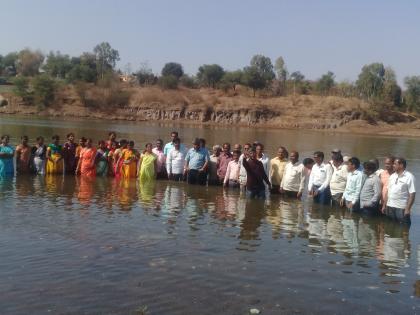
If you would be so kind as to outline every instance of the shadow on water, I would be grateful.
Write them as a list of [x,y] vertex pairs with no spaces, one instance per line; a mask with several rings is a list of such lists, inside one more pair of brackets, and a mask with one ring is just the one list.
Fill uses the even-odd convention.
[[[125,301],[116,313],[132,311],[138,298],[157,313],[193,314],[210,299],[216,301],[223,296],[231,296],[232,301],[209,307],[208,313],[242,313],[249,305],[260,304],[268,315],[296,310],[315,313],[342,310],[344,300],[361,312],[370,306],[373,311],[390,311],[397,313],[415,309],[420,295],[420,247],[418,237],[410,235],[410,230],[383,217],[365,217],[341,209],[317,206],[308,201],[299,202],[274,196],[268,201],[246,199],[240,192],[219,187],[204,187],[164,181],[141,183],[137,180],[53,176],[39,177],[21,176],[0,180],[0,197],[3,206],[0,215],[0,225],[4,239],[15,247],[0,246],[6,257],[0,264],[1,292],[19,288],[0,300],[11,313],[19,314],[28,311],[18,302],[25,297],[39,311],[50,305],[54,311],[73,313],[112,309],[111,302]],[[78,296],[74,290],[82,290],[86,295],[93,294],[97,286],[102,288],[101,301],[86,300],[77,307],[73,305]],[[24,259],[34,274],[21,273],[15,262]],[[383,308],[380,301],[391,296],[395,307]],[[191,305],[178,291],[195,296],[196,304]],[[40,287],[45,293],[45,300],[41,303],[35,299]],[[310,296],[306,302],[299,304],[300,298],[294,291]],[[31,283],[39,289],[20,287],[19,282]],[[152,295],[161,294],[168,300],[163,304]],[[363,294],[369,294],[371,302],[361,301]],[[59,297],[50,288],[59,285]],[[22,235],[30,235],[31,239],[22,243]],[[130,286],[135,278],[141,285]],[[22,257],[22,251],[32,253]],[[203,292],[193,290],[198,286]],[[210,298],[206,292],[215,293]],[[115,292],[115,285],[122,286]],[[279,302],[285,308],[278,309]],[[96,303],[103,303],[103,309]],[[312,302],[318,306],[312,309]]]

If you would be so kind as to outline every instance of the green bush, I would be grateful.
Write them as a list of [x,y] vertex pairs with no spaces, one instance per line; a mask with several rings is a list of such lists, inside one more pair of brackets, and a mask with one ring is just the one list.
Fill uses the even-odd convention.
[[167,75],[159,78],[158,83],[161,88],[166,89],[177,89],[178,85],[178,78],[173,75]]
[[49,106],[53,102],[57,85],[54,79],[46,74],[44,74],[34,77],[32,82],[34,99],[36,105],[41,106]]

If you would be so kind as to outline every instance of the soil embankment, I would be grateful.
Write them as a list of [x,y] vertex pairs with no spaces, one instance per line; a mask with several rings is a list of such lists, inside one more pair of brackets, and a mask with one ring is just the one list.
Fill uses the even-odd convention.
[[26,105],[18,98],[14,97],[10,94],[2,96],[7,99],[7,105],[0,107],[0,114],[19,114],[49,116],[78,117],[117,120],[177,122],[201,124],[213,124],[229,126],[247,126],[271,128],[304,129],[329,129],[339,132],[370,133],[388,135],[420,136],[420,123],[415,117],[397,112],[391,111],[386,115],[390,118],[386,122],[380,119],[374,121],[370,119],[366,120],[370,105],[360,99],[331,96],[325,97],[313,95],[306,95],[279,97],[252,97],[238,91],[227,93],[219,90],[203,89],[194,89],[162,90],[158,87],[128,88],[124,89],[124,96],[114,97],[107,89],[92,87],[81,91],[71,86],[67,86],[59,91],[56,95],[54,105],[44,109]]

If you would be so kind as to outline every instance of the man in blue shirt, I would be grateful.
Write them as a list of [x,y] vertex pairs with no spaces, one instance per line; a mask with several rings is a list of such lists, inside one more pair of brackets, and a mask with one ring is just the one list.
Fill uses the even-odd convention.
[[360,161],[357,157],[353,157],[349,159],[347,167],[348,171],[347,181],[344,193],[341,202],[341,206],[345,205],[348,210],[353,211],[358,211],[360,206],[359,200],[363,182],[363,172],[359,170],[360,168]]
[[206,185],[207,173],[207,169],[209,161],[209,156],[208,151],[200,147],[200,139],[196,138],[193,142],[193,147],[188,152],[185,159],[185,172],[187,176],[187,182],[190,184],[195,184]]

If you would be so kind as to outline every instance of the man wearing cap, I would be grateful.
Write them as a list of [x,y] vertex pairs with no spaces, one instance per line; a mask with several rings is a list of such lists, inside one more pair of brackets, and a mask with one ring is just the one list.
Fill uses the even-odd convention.
[[393,167],[395,172],[389,177],[388,184],[388,191],[385,202],[386,206],[384,213],[392,219],[401,223],[410,225],[411,221],[410,217],[411,213],[411,209],[414,203],[416,190],[415,189],[415,179],[413,175],[406,170],[406,160],[401,157],[395,159]]

